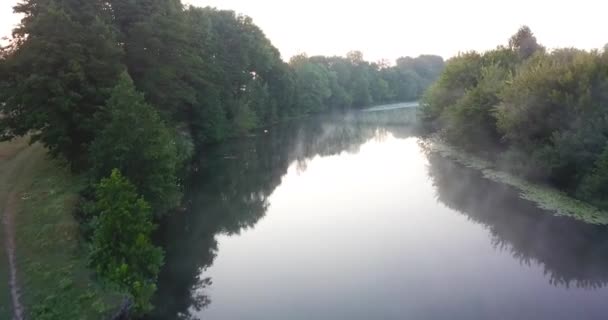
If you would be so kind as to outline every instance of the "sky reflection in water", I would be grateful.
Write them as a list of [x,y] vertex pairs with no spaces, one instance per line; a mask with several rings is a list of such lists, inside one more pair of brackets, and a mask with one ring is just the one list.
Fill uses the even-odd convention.
[[331,119],[310,119],[271,129],[269,134],[232,143],[210,151],[200,160],[200,170],[188,191],[189,210],[172,215],[159,237],[167,246],[167,265],[162,274],[154,319],[292,319],[605,319],[608,294],[608,233],[605,228],[550,215],[519,199],[511,189],[481,178],[476,172],[424,151],[409,127],[395,124],[405,122],[414,115],[406,109],[335,116]]

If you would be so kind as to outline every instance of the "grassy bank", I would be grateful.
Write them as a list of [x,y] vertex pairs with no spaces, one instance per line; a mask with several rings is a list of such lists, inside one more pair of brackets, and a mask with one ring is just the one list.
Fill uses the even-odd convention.
[[557,215],[569,216],[585,222],[595,224],[608,225],[608,212],[603,211],[585,202],[576,199],[555,188],[545,185],[530,182],[522,178],[496,168],[492,162],[462,151],[447,144],[435,136],[423,140],[424,148],[429,152],[436,152],[447,158],[452,159],[468,167],[474,168],[481,171],[485,177],[491,180],[509,185],[515,188],[519,191],[521,198],[535,202],[539,207],[553,212]]
[[[26,319],[102,319],[112,313],[120,303],[121,298],[119,294],[96,283],[87,265],[87,254],[79,234],[79,227],[72,214],[77,200],[77,195],[82,185],[81,179],[70,174],[68,170],[56,162],[47,158],[45,150],[39,145],[28,146],[24,140],[0,144],[0,154],[6,155],[0,161],[0,183],[4,208],[8,192],[17,196],[13,210],[15,214],[14,227],[16,242],[17,272],[21,295],[20,300],[25,309]],[[1,287],[0,305],[11,305],[6,303],[5,288]],[[4,281],[6,269],[6,262],[3,257],[0,275]],[[8,311],[0,310],[0,318],[4,319]]]
[[[16,156],[22,153],[27,146],[23,140],[18,140],[11,143],[0,143],[0,210],[2,210],[2,219],[7,208],[6,204],[8,199],[9,194],[13,189],[17,180],[17,175],[20,170],[20,159]],[[12,305],[9,284],[9,274],[8,253],[5,247],[6,236],[3,224],[0,224],[0,250],[0,319],[11,319],[12,311]]]

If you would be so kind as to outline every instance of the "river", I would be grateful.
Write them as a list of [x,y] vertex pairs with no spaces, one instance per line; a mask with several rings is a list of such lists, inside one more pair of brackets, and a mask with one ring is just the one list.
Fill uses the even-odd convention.
[[197,162],[198,169],[187,188],[185,209],[175,213],[164,223],[159,236],[166,249],[166,264],[161,275],[152,319],[265,320],[332,319],[608,319],[608,230],[604,227],[555,216],[518,197],[514,190],[483,178],[478,172],[426,151],[411,126],[415,118],[415,109],[390,107],[370,112],[358,112],[293,121],[248,138],[230,142],[207,151]]

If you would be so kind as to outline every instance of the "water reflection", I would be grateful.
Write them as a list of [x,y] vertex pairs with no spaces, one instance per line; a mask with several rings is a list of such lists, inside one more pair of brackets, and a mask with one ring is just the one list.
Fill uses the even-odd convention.
[[[296,121],[250,138],[232,142],[207,151],[198,163],[199,170],[192,178],[186,196],[186,209],[168,217],[158,235],[166,250],[166,264],[160,277],[159,290],[154,302],[156,309],[150,319],[197,319],[203,309],[213,303],[212,279],[205,276],[207,269],[211,267],[218,253],[217,235],[234,235],[253,227],[264,217],[269,206],[269,197],[281,183],[289,167],[295,163],[300,171],[305,171],[312,159],[343,153],[357,153],[362,144],[372,139],[383,140],[386,136],[406,138],[416,134],[412,127],[404,124],[415,122],[415,109],[367,112]],[[531,265],[542,264],[547,280],[556,286],[567,287],[600,288],[608,283],[608,236],[606,228],[585,224],[568,218],[551,216],[534,207],[531,203],[520,200],[513,191],[506,187],[481,178],[478,172],[463,167],[431,153],[428,157],[428,175],[433,183],[438,201],[468,217],[471,221],[483,225],[491,233],[491,240],[496,250],[508,251],[523,264]],[[423,237],[418,247],[425,248]],[[243,272],[247,272],[247,267],[243,265]]]
[[159,241],[165,245],[166,263],[159,279],[159,293],[153,302],[156,308],[150,319],[197,319],[195,315],[212,302],[205,289],[213,282],[211,278],[200,278],[200,274],[212,265],[217,253],[216,234],[236,234],[256,224],[265,214],[268,204],[267,198],[280,183],[289,166],[295,161],[301,171],[305,170],[308,161],[316,156],[327,156],[343,152],[356,153],[361,145],[370,139],[385,136],[388,131],[401,137],[411,136],[414,132],[413,126],[402,126],[415,121],[416,114],[414,109],[400,109],[382,112],[364,112],[311,118],[272,128],[266,133],[260,133],[258,137],[239,140],[208,150],[198,163],[197,173],[193,175],[185,196],[186,210],[175,213],[162,223],[163,227],[159,235]]
[[538,209],[533,203],[519,199],[516,192],[508,187],[482,178],[478,171],[460,165],[435,154],[430,153],[428,171],[435,187],[438,200],[468,217],[472,220],[485,226],[491,232],[493,245],[500,250],[507,250],[523,264],[529,265],[538,263],[542,264],[551,284],[566,287],[575,286],[581,288],[599,288],[608,284],[608,231],[606,227],[588,224],[566,217],[555,216]]

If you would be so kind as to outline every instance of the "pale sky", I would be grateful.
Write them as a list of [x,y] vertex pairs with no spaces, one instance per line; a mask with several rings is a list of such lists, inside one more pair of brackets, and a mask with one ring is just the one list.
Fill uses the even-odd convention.
[[[584,49],[601,48],[608,42],[608,20],[606,16],[608,4],[601,0],[554,1],[522,0],[497,1],[487,0],[298,0],[181,0],[199,6],[212,6],[221,9],[230,9],[250,16],[281,52],[284,59],[303,52],[312,55],[343,55],[352,50],[362,51],[366,60],[375,61],[385,58],[391,60],[401,56],[416,56],[420,54],[437,54],[447,58],[455,55],[460,51],[475,50],[482,51],[494,48],[499,44],[506,44],[508,38],[523,24],[529,25],[541,43],[549,48],[566,47],[575,47]],[[10,29],[18,21],[12,14],[11,7],[16,0],[0,0],[0,34],[4,36],[10,34]]]

